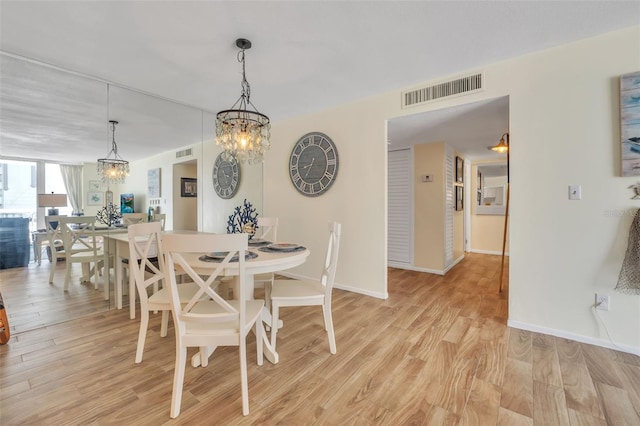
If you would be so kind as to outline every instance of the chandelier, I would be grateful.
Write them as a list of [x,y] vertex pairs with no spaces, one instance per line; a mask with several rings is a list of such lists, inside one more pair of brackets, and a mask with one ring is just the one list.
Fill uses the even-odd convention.
[[245,74],[245,50],[251,49],[251,41],[242,38],[236,40],[236,46],[241,49],[237,54],[238,61],[242,63],[242,89],[241,96],[230,109],[218,112],[216,119],[216,144],[224,149],[224,156],[228,160],[234,156],[238,162],[243,163],[247,160],[249,164],[256,164],[263,161],[264,156],[270,145],[270,118],[257,111],[256,107],[250,102],[250,86]]
[[129,174],[129,162],[121,158],[118,153],[117,145],[115,139],[115,128],[119,121],[110,120],[112,135],[112,148],[105,158],[98,159],[97,164],[97,170],[98,174],[101,178],[103,183],[112,183],[110,184],[124,183],[126,178]]

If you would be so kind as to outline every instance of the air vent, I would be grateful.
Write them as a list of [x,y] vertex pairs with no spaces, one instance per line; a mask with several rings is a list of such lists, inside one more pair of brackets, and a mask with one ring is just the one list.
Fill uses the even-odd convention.
[[438,100],[449,97],[478,92],[482,89],[483,76],[482,73],[475,74],[436,84],[426,87],[408,91],[402,93],[402,108],[404,108]]
[[176,153],[176,158],[180,158],[193,155],[192,154],[192,148],[189,148],[184,150],[178,151]]

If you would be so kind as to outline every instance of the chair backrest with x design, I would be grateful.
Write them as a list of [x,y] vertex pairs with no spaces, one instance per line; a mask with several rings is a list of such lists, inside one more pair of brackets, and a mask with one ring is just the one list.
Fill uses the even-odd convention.
[[257,223],[258,228],[261,232],[259,239],[260,238],[264,240],[269,240],[273,242],[277,242],[277,235],[278,217],[257,217]]
[[331,298],[331,293],[335,280],[339,250],[341,233],[341,224],[337,222],[329,222],[329,238],[325,260],[325,261],[320,280],[322,284],[326,289],[326,297]]
[[[166,263],[165,267],[169,276],[170,297],[176,333],[176,362],[170,415],[173,419],[179,415],[180,410],[185,370],[187,347],[200,347],[200,363],[205,367],[208,361],[208,348],[220,346],[238,346],[240,361],[243,415],[249,414],[248,382],[246,360],[246,337],[250,329],[255,325],[257,343],[258,363],[262,364],[262,345],[264,330],[260,318],[264,301],[253,300],[247,301],[248,293],[245,272],[245,255],[248,245],[247,234],[164,234],[162,238]],[[233,268],[238,275],[239,285],[239,299],[232,301],[226,301],[217,294],[215,287],[228,268]],[[187,302],[180,303],[175,273],[176,269],[185,273],[200,287]],[[214,249],[216,254],[221,253],[220,258],[207,256]],[[208,296],[210,300],[201,300],[204,295]]]
[[146,222],[148,217],[146,213],[127,213],[122,215],[123,224],[128,226],[129,225]]
[[162,253],[161,224],[158,222],[145,223],[135,224],[128,227],[129,253],[129,263],[131,272],[135,280],[136,285],[140,298],[141,309],[148,310],[148,303],[147,288],[155,284],[157,290],[157,285],[164,278],[163,264],[158,261],[158,253]]

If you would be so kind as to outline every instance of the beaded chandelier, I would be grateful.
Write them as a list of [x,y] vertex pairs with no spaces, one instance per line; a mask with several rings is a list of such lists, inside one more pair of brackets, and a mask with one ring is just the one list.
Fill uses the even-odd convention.
[[241,96],[230,109],[218,112],[216,119],[216,144],[224,149],[224,155],[228,161],[234,156],[239,163],[258,164],[263,161],[265,153],[270,147],[270,121],[269,117],[257,111],[256,107],[250,102],[250,87],[245,74],[245,50],[251,49],[251,42],[246,39],[236,39],[236,46],[241,49],[238,53],[238,61],[242,63],[242,73],[243,79],[241,85],[242,89]]
[[115,128],[119,121],[110,120],[112,135],[112,148],[105,158],[98,159],[97,164],[97,173],[101,178],[103,183],[112,183],[110,184],[124,183],[126,178],[129,174],[129,162],[121,158],[118,153],[118,148],[115,139]]

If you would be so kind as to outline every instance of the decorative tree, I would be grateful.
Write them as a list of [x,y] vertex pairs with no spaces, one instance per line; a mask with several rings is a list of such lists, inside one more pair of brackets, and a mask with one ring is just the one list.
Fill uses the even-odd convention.
[[110,227],[114,225],[119,222],[122,217],[119,206],[109,202],[106,206],[98,210],[96,217],[98,221]]
[[243,205],[235,207],[233,214],[229,216],[227,227],[227,234],[236,233],[245,233],[249,234],[249,240],[253,237],[258,228],[257,219],[258,214],[252,204],[245,199]]

